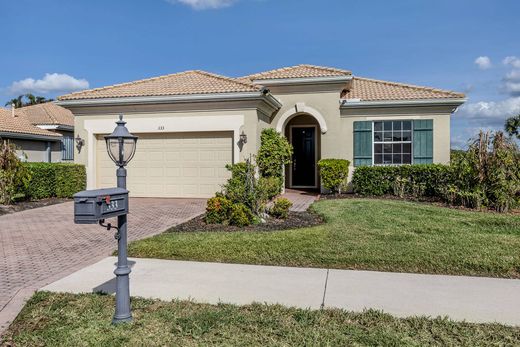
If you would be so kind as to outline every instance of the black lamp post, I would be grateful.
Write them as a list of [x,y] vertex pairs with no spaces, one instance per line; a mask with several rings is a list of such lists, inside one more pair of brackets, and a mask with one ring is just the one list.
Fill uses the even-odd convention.
[[[127,214],[118,216],[118,232],[117,236],[118,244],[118,260],[117,267],[114,272],[116,276],[116,304],[115,313],[112,322],[114,324],[132,321],[130,303],[129,280],[130,269],[127,258]],[[138,137],[131,134],[125,126],[126,122],[123,121],[123,116],[120,114],[119,119],[116,123],[117,125],[113,132],[105,138],[108,153],[110,157],[118,167],[117,172],[117,187],[126,189],[126,171],[125,167],[134,156]]]

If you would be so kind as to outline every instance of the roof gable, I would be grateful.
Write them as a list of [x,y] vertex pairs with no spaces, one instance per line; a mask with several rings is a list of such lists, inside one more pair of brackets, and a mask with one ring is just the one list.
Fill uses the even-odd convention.
[[259,87],[244,81],[238,81],[234,79],[203,71],[196,70],[167,75],[125,83],[68,94],[57,98],[61,100],[92,99],[103,98],[115,98],[132,97],[186,95],[227,93],[242,92],[254,92],[259,91]]
[[340,76],[351,76],[351,71],[328,67],[316,66],[315,65],[301,64],[302,65],[291,66],[254,74],[237,79],[240,80],[252,80],[282,79],[303,78],[333,77]]
[[28,120],[35,125],[57,125],[74,126],[74,117],[71,111],[60,106],[52,102],[48,102],[40,104],[23,107],[17,110],[19,112],[23,112]]

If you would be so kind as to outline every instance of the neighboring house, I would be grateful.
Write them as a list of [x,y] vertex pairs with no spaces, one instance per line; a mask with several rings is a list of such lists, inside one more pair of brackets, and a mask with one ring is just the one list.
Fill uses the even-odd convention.
[[70,111],[52,102],[50,102],[29,106],[23,107],[17,110],[22,112],[31,123],[39,128],[63,135],[62,136],[61,141],[61,156],[57,156],[54,161],[74,161],[74,116]]
[[21,159],[33,162],[44,162],[59,161],[61,158],[61,145],[62,135],[57,133],[46,130],[33,125],[26,117],[22,111],[18,110],[6,110],[0,108],[0,140],[7,141],[13,144],[17,147],[17,153]]
[[129,130],[139,137],[136,154],[129,166],[128,186],[134,196],[157,197],[208,197],[218,191],[229,175],[224,165],[244,160],[257,152],[262,129],[271,127],[286,135],[294,148],[293,163],[286,168],[286,186],[297,188],[319,188],[319,176],[316,163],[320,158],[342,158],[350,160],[352,165],[392,165],[418,163],[448,163],[450,159],[450,116],[465,100],[463,94],[436,89],[370,79],[353,76],[350,71],[307,65],[299,65],[234,79],[201,71],[190,71],[74,93],[61,96],[58,103],[75,114],[75,134],[85,141],[85,148],[75,154],[75,161],[87,165],[88,188],[115,186],[115,167],[107,155],[103,135],[112,132],[118,114],[124,114]]

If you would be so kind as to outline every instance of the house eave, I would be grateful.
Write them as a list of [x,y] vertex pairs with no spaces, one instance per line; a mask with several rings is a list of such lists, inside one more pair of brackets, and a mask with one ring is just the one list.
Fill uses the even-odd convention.
[[346,109],[380,108],[405,107],[417,107],[440,106],[450,106],[455,109],[467,101],[465,98],[443,98],[441,99],[425,99],[403,100],[386,100],[368,101],[356,100],[350,101],[347,99],[340,99],[340,107]]
[[61,141],[62,138],[61,134],[60,136],[48,136],[32,134],[23,133],[5,132],[0,131],[0,138],[22,139],[28,140],[49,141]]
[[61,106],[105,106],[124,105],[147,104],[172,103],[212,102],[252,100],[253,101],[263,101],[276,110],[280,109],[282,105],[275,97],[270,94],[265,94],[261,92],[243,92],[241,93],[229,93],[207,94],[180,95],[168,96],[152,96],[134,97],[100,98],[65,100],[58,100],[56,103]]

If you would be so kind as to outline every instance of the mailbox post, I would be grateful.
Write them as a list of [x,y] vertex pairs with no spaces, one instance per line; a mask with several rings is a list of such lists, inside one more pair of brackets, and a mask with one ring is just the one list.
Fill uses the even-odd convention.
[[76,224],[94,224],[98,223],[109,230],[113,227],[109,224],[103,225],[105,218],[117,217],[118,223],[116,237],[118,244],[118,259],[117,266],[114,272],[116,276],[116,301],[115,314],[111,323],[115,324],[132,321],[130,302],[129,279],[130,269],[127,258],[127,218],[129,202],[126,186],[126,171],[125,167],[135,154],[137,136],[131,135],[125,125],[121,114],[113,133],[105,137],[108,153],[110,157],[118,167],[116,172],[117,176],[117,188],[113,188],[83,191],[74,195],[74,220]]
[[[127,214],[118,215],[118,260],[117,267],[114,272],[116,276],[116,306],[112,323],[116,324],[130,321],[132,320],[130,304],[129,279],[130,269],[127,258]],[[117,187],[126,190],[126,178],[127,172],[125,167],[135,154],[137,137],[129,133],[121,114],[113,133],[105,137],[108,153],[110,157],[118,167],[116,172],[117,178]]]

